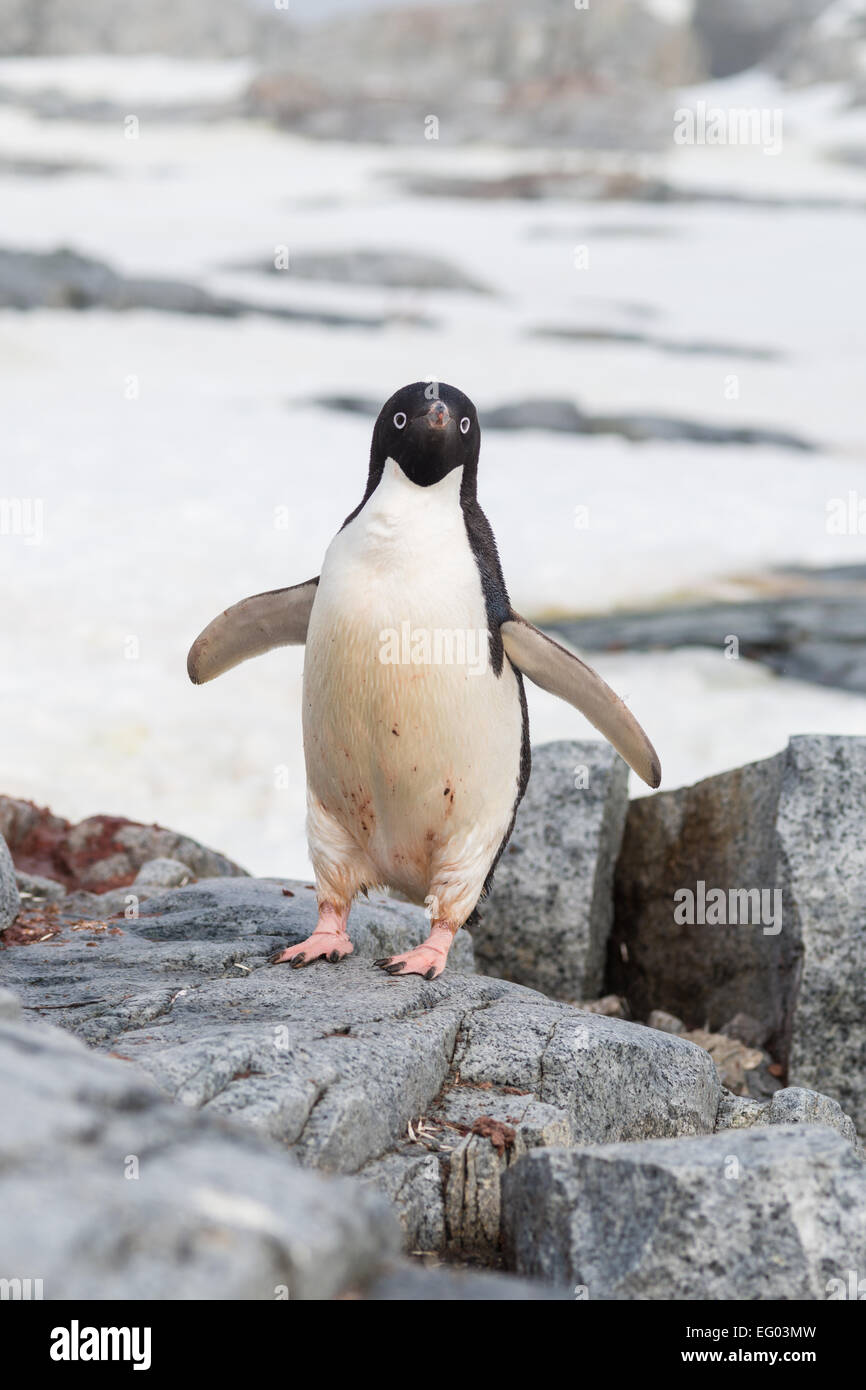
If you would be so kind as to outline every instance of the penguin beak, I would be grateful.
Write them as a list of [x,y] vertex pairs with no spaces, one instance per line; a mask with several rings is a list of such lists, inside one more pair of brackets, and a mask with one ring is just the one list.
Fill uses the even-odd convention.
[[424,417],[430,430],[440,432],[444,432],[452,421],[450,410],[442,401],[437,399],[430,406]]

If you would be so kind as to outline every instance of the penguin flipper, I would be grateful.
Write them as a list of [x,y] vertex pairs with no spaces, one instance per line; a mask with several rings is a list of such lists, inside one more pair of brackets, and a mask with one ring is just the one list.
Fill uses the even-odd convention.
[[244,661],[280,646],[304,644],[318,581],[318,577],[298,585],[252,596],[233,605],[212,621],[195,640],[188,654],[187,669],[191,681],[196,684],[206,683]]
[[636,773],[652,788],[658,787],[661,780],[661,768],[659,758],[643,730],[625,704],[593,669],[519,615],[512,612],[512,617],[501,624],[500,630],[505,651],[512,663],[535,684],[576,707],[613,746]]

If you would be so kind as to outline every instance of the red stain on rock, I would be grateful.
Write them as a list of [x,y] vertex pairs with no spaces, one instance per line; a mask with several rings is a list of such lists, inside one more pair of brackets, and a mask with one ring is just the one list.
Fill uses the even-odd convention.
[[[31,802],[0,796],[0,831],[6,840],[16,867],[19,871],[51,878],[60,882],[70,891],[80,890],[102,892],[132,884],[138,869],[130,863],[127,849],[116,840],[117,833],[122,827],[141,824],[123,817],[94,815],[76,825]],[[116,860],[115,872],[105,873],[105,860]],[[92,871],[97,864],[103,865],[103,871],[97,874]]]
[[481,1116],[475,1120],[471,1127],[470,1132],[479,1136],[488,1138],[499,1155],[503,1155],[506,1150],[513,1147],[516,1137],[515,1130],[510,1126],[494,1119],[490,1116]]
[[[128,886],[133,882],[142,863],[151,858],[172,857],[177,850],[191,855],[194,860],[203,858],[216,865],[211,872],[228,874],[245,872],[225,858],[155,823],[148,826],[121,816],[95,815],[75,824],[29,801],[0,795],[0,832],[6,840],[18,871],[50,878],[63,884],[68,891],[82,890],[99,893]],[[123,835],[130,830],[138,833]]]

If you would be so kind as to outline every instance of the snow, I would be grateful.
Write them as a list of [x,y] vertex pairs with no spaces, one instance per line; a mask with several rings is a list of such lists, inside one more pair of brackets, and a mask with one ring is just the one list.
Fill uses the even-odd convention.
[[[191,278],[215,291],[281,304],[389,315],[386,330],[328,329],[255,318],[219,320],[145,313],[0,313],[0,378],[3,382],[2,496],[43,499],[45,539],[0,535],[0,769],[3,789],[76,817],[104,810],[160,822],[196,835],[260,873],[306,873],[299,701],[302,652],[278,651],[198,690],[186,681],[185,650],[209,618],[239,597],[313,576],[329,539],[363,492],[371,421],[312,407],[310,397],[340,393],[383,399],[401,383],[422,377],[455,381],[483,407],[529,397],[569,397],[593,412],[642,412],[783,429],[817,441],[816,453],[487,431],[478,492],[495,528],[515,606],[535,618],[637,607],[697,594],[780,563],[840,564],[866,561],[866,537],[827,534],[827,503],[852,489],[866,496],[866,430],[862,401],[866,346],[862,317],[862,212],[709,205],[421,200],[402,191],[401,174],[493,174],[543,163],[543,154],[430,146],[401,150],[304,142],[255,123],[143,124],[138,142],[113,123],[41,122],[10,106],[0,107],[0,143],[14,157],[86,159],[101,168],[53,179],[0,176],[3,245],[47,249],[66,244],[131,273]],[[711,651],[590,658],[632,705],[661,753],[667,789],[777,750],[793,732],[866,732],[866,698],[786,681]],[[785,146],[779,159],[745,148],[675,147],[643,167],[689,185],[864,200],[864,174],[823,160],[822,150],[861,138],[863,113],[842,111],[838,92],[783,93],[760,75],[670,97],[672,108],[697,100],[785,105]],[[379,290],[249,275],[230,267],[270,259],[280,244],[294,250],[388,246],[442,257],[493,288],[493,296]],[[124,91],[149,100],[231,93],[244,76],[236,65],[100,60],[4,60],[0,85],[63,86],[79,95]],[[650,346],[545,340],[530,329],[558,324],[775,350],[779,360],[676,354]],[[535,740],[591,733],[579,714],[534,690],[529,698]],[[589,246],[589,269],[573,268],[577,244]],[[405,314],[429,314],[432,330],[406,324]],[[574,526],[580,506],[589,508],[589,529]]]

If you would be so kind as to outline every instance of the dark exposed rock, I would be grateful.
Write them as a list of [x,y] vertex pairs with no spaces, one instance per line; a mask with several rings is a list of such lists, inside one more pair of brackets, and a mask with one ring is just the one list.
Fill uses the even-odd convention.
[[[50,253],[0,249],[0,308],[24,310],[43,308],[82,310],[101,308],[117,311],[148,309],[162,312],[232,318],[250,314],[291,322],[316,324],[332,328],[383,328],[389,320],[382,316],[343,313],[334,310],[261,304],[213,294],[194,284],[173,280],[123,276],[104,263],[63,247]],[[425,326],[429,321],[416,315],[407,316],[418,326]]]
[[670,355],[701,356],[715,356],[734,360],[777,361],[783,354],[771,349],[736,345],[709,341],[668,339],[647,333],[633,331],[586,327],[559,326],[540,326],[532,330],[532,336],[564,341],[609,344],[620,346],[645,346]]
[[[755,192],[734,187],[693,187],[633,170],[587,169],[572,171],[553,166],[547,169],[532,169],[500,175],[452,175],[395,173],[394,178],[408,193],[423,197],[460,198],[482,201],[493,200],[541,201],[551,199],[590,202],[629,202],[661,204],[744,206],[758,209],[815,210],[864,210],[866,200],[848,195],[825,193],[773,193]],[[556,235],[563,235],[562,228],[557,226]]]
[[626,996],[636,1017],[643,1018],[660,1006],[693,1028],[716,1030],[735,1013],[743,1010],[759,1020],[767,1034],[769,1051],[776,1057],[787,1056],[787,1045],[802,947],[789,914],[783,920],[787,929],[768,935],[762,924],[730,926],[675,921],[676,893],[695,893],[694,919],[699,917],[699,882],[708,890],[762,889],[770,893],[777,887],[777,849],[775,823],[787,757],[780,755],[700,782],[696,786],[637,800],[630,804],[616,876],[615,921],[610,943],[608,974],[610,987]]
[[320,281],[356,286],[441,291],[458,291],[489,295],[491,290],[444,259],[411,251],[356,249],[340,251],[292,251],[287,269],[279,270],[273,261],[238,265],[227,268],[271,275],[282,275],[289,279]]
[[[482,428],[494,430],[536,430],[585,435],[618,435],[634,443],[656,440],[676,441],[683,440],[715,445],[760,445],[810,452],[815,446],[805,439],[787,432],[755,427],[712,425],[662,416],[636,415],[603,416],[586,414],[572,400],[550,399],[530,399],[481,410],[479,416]],[[368,398],[345,394],[314,397],[312,403],[324,408],[376,418],[380,404]]]
[[783,598],[768,596],[755,600],[670,607],[652,612],[621,613],[550,625],[569,641],[588,650],[659,649],[687,646],[714,647],[721,651],[730,635],[737,636],[740,656],[762,661],[780,674],[855,690],[866,690],[866,670],[859,656],[866,637],[866,624],[863,620],[866,571],[862,565],[822,570],[794,571],[780,577],[792,591]]
[[812,571],[804,576],[803,591],[788,596],[674,606],[646,612],[616,613],[570,621],[553,621],[545,626],[579,649],[588,651],[663,650],[685,647],[707,647],[723,653],[732,635],[737,639],[739,656],[764,664],[782,676],[862,693],[866,690],[866,573],[861,565],[836,570]]
[[768,1049],[792,1084],[812,1088],[836,1099],[861,1127],[866,1127],[866,922],[862,900],[866,871],[861,824],[866,771],[866,739],[811,735],[792,739],[784,753],[687,788],[631,803],[617,872],[615,921],[609,956],[609,986],[626,995],[637,1018],[661,1005],[693,1026],[717,1029],[736,1012],[747,1012],[766,1036]]
[[713,0],[694,0],[694,31],[702,52],[708,73],[712,77],[726,77],[756,66],[775,55],[779,49],[794,44],[808,33],[811,21],[829,6],[831,0],[766,0],[759,6],[748,0],[726,0],[723,6]]

